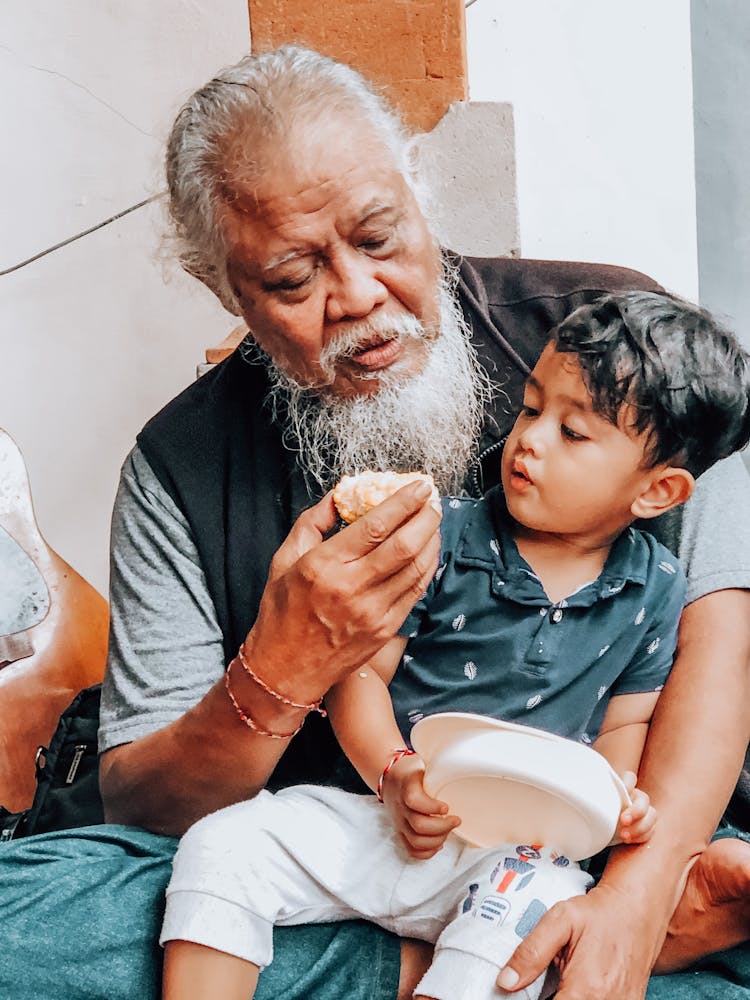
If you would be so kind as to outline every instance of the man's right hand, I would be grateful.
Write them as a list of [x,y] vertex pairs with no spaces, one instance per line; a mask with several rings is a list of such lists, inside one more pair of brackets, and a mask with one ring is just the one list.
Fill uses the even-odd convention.
[[411,483],[354,523],[326,540],[325,536],[336,524],[336,513],[330,494],[300,516],[273,560],[256,622],[248,636],[245,653],[253,668],[269,685],[297,702],[312,702],[368,659],[396,634],[408,613],[427,588],[437,568],[440,548],[439,515],[430,501],[432,494],[428,484]]
[[660,947],[661,932],[649,922],[653,917],[646,898],[640,892],[632,894],[601,884],[587,894],[557,904],[544,915],[537,926],[518,947],[498,977],[498,985],[512,993],[530,984],[554,961],[561,980],[556,995],[559,1000],[600,1000],[605,997],[620,1000],[643,1000],[652,966]]

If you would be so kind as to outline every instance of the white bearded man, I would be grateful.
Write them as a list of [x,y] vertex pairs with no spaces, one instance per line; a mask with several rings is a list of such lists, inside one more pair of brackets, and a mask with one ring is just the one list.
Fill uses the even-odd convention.
[[[512,260],[467,260],[440,250],[420,208],[406,137],[393,113],[357,74],[310,51],[289,47],[245,60],[219,74],[187,102],[173,128],[166,157],[171,209],[184,266],[247,322],[250,334],[241,350],[174,400],[145,427],[125,464],[113,522],[111,647],[102,705],[101,788],[110,828],[14,844],[0,860],[0,891],[7,937],[0,992],[17,997],[156,997],[159,971],[152,950],[174,842],[200,816],[269,788],[310,781],[347,785],[352,778],[324,720],[312,711],[326,692],[392,638],[436,571],[440,524],[426,488],[411,484],[358,522],[332,535],[336,519],[329,489],[340,474],[364,467],[427,470],[443,492],[481,492],[521,397],[522,386],[555,321],[605,290],[658,287],[642,274],[617,268]],[[750,492],[741,462],[729,460],[706,478],[684,515],[656,528],[684,563],[690,586],[676,665],[659,705],[639,781],[659,808],[661,825],[647,849],[618,848],[591,893],[553,908],[521,946],[502,974],[505,988],[522,988],[560,956],[560,1000],[642,997],[654,962],[663,972],[747,937],[748,847],[733,838],[705,848],[734,786],[747,743],[750,643]],[[257,997],[408,997],[426,962],[424,946],[391,938],[375,926],[344,924],[282,931]],[[68,953],[48,945],[57,993],[28,957],[68,919],[83,905],[96,907],[90,938]],[[241,645],[255,675],[234,669],[230,699],[225,674]],[[728,532],[722,509],[729,504],[744,512]],[[688,870],[686,895],[667,931]],[[11,911],[8,903],[25,896],[35,901]],[[110,896],[108,884],[119,876],[122,891]],[[702,791],[699,799],[686,796],[688,783]]]

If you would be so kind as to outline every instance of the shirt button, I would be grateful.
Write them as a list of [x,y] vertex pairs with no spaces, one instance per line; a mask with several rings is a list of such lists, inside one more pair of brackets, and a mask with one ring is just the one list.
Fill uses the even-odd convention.
[[539,612],[540,616],[545,617],[547,613],[548,609],[544,607],[542,607]]
[[563,611],[559,608],[555,608],[552,613],[551,618],[553,623],[558,623],[562,620],[563,616]]

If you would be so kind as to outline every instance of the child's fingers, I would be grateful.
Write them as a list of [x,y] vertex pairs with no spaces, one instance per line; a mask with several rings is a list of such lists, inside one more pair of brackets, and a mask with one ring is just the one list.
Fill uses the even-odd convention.
[[404,813],[405,826],[403,832],[414,837],[440,837],[445,838],[460,822],[459,818],[453,815],[445,815],[425,814],[407,809]]
[[630,804],[623,809],[620,815],[618,824],[618,828],[624,828],[629,826],[634,822],[640,819],[647,809],[650,803],[649,799],[646,793],[636,787],[636,775],[632,772],[623,772],[622,779],[628,792],[630,799]]
[[632,844],[643,843],[650,839],[656,823],[657,815],[656,810],[650,804],[647,810],[643,817],[620,830],[620,839],[625,843]]
[[636,789],[637,777],[635,773],[631,771],[626,771],[622,773],[621,778],[625,786],[628,793],[632,798],[633,794]]
[[422,781],[423,772],[412,776],[404,788],[403,800],[408,809],[426,816],[446,816],[449,808],[447,804],[430,796],[424,789]]
[[631,805],[622,812],[620,819],[618,834],[623,843],[639,843],[649,838],[656,821],[656,811],[651,805],[649,796],[643,791],[635,787],[631,793]]
[[415,834],[412,830],[407,830],[402,835],[408,851],[412,857],[422,860],[426,860],[432,857],[443,847],[449,831],[439,835],[433,835],[427,836]]
[[640,789],[634,788],[631,793],[631,804],[622,812],[620,821],[622,825],[629,826],[639,821],[647,812],[650,806],[650,800],[648,795]]

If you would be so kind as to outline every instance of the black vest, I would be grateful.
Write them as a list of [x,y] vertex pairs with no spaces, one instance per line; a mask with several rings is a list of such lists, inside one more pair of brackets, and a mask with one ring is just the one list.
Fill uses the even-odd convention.
[[[265,370],[235,353],[186,389],[147,423],[137,441],[158,479],[186,517],[196,544],[224,640],[225,657],[229,663],[256,618],[271,559],[299,513],[320,497],[309,492],[302,475],[264,403],[268,388]],[[482,450],[486,457],[471,474],[470,493],[488,489],[499,477],[499,443],[509,430],[522,397],[524,381],[541,351],[550,329],[573,309],[607,291],[633,288],[655,290],[659,287],[638,272],[608,266],[520,260],[454,258],[460,265],[459,302],[472,331],[472,342],[480,360],[500,389],[487,416]],[[302,781],[340,784],[365,790],[343,759],[326,720],[312,714],[283,757],[269,786],[273,788]]]

